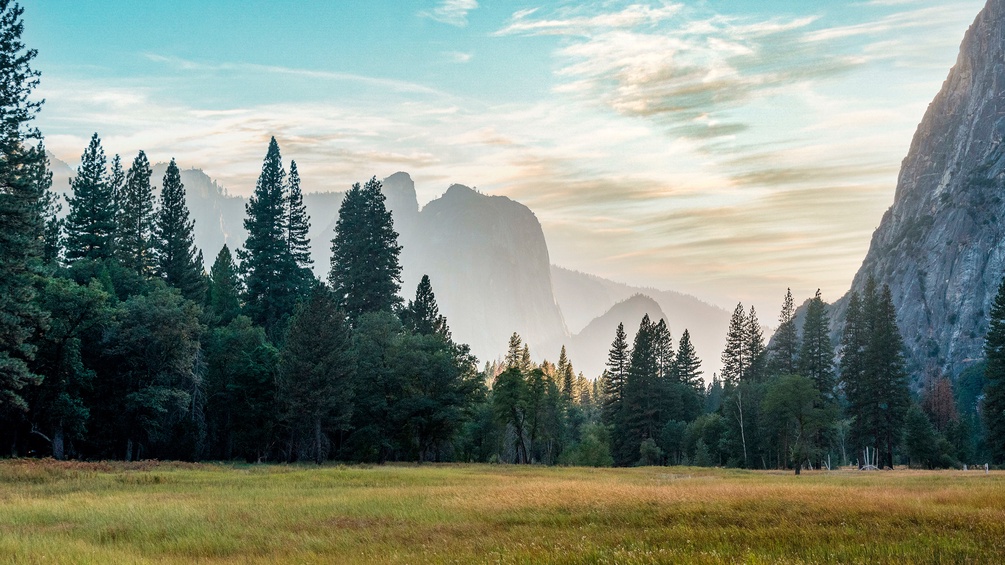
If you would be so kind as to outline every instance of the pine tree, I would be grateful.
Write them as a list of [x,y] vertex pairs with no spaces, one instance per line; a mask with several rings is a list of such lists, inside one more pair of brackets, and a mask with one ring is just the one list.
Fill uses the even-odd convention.
[[673,342],[670,332],[665,320],[661,318],[654,326],[654,346],[656,354],[658,370],[657,375],[659,379],[666,379],[668,380],[672,378],[674,359]]
[[834,392],[833,347],[830,340],[829,329],[830,324],[826,306],[821,298],[821,294],[818,289],[815,295],[808,305],[802,331],[802,342],[799,358],[799,368],[801,374],[811,379],[816,385],[822,399],[829,400],[833,398]]
[[721,357],[723,365],[720,377],[725,383],[735,385],[745,378],[750,362],[748,355],[750,341],[748,331],[750,325],[745,313],[742,303],[738,303],[731,317],[726,340],[726,345]]
[[772,370],[777,374],[795,374],[797,370],[797,357],[799,350],[799,338],[795,320],[795,308],[791,289],[787,289],[779,319],[779,326],[774,335],[773,339],[771,357]]
[[314,458],[319,465],[326,457],[324,437],[326,433],[347,428],[352,411],[352,389],[351,335],[344,315],[338,310],[336,301],[326,286],[320,285],[314,289],[308,302],[299,305],[289,325],[281,356],[278,375],[278,388],[286,419],[309,430]]
[[520,369],[522,353],[522,339],[515,331],[509,339],[506,357],[505,358],[505,369]]
[[567,356],[566,348],[563,344],[561,348],[557,369],[557,375],[562,394],[568,400],[572,400],[574,395],[575,383],[575,375],[573,367]]
[[619,323],[614,340],[609,351],[605,374],[604,385],[604,412],[608,415],[606,423],[610,423],[610,417],[624,399],[624,387],[627,377],[631,353],[628,345],[623,323]]
[[341,205],[332,243],[332,255],[329,281],[337,297],[352,321],[367,313],[381,311],[393,311],[400,303],[401,268],[398,259],[401,248],[397,242],[397,234],[394,230],[391,212],[386,208],[380,182],[374,177],[362,187],[357,183],[347,193]]
[[906,362],[903,355],[903,343],[896,320],[896,313],[889,286],[885,284],[879,296],[872,326],[873,331],[869,345],[866,350],[867,368],[867,378],[874,386],[876,397],[879,401],[878,427],[876,433],[881,460],[885,460],[887,466],[892,467],[894,450],[900,443],[905,415],[910,403]]
[[987,432],[986,436],[991,457],[997,463],[1005,463],[1005,277],[1003,277],[990,311],[988,332],[985,339],[984,352],[986,360],[984,398],[982,406],[982,413]]
[[141,276],[152,276],[154,265],[154,195],[150,180],[152,172],[149,162],[144,152],[140,151],[128,171],[125,183],[117,199],[115,253],[118,260],[124,267]]
[[615,460],[622,465],[632,464],[639,451],[639,447],[643,440],[656,437],[661,430],[660,410],[663,400],[660,388],[656,333],[657,325],[652,323],[648,315],[644,315],[633,343],[630,363],[624,388],[624,403],[623,407],[625,426],[621,431],[616,426],[614,434],[624,440],[614,452]]
[[[874,399],[871,389],[866,381],[866,367],[865,352],[869,338],[869,329],[867,325],[863,301],[860,294],[854,290],[850,296],[841,341],[841,358],[840,375],[842,388],[848,404],[847,414],[855,422],[851,429],[851,442],[853,446],[874,448],[876,444],[867,431],[875,427],[872,421],[876,413],[871,406]],[[865,290],[867,298],[874,293],[875,288],[871,279]]]
[[756,382],[762,381],[764,375],[765,361],[764,355],[765,351],[765,347],[763,333],[758,320],[754,306],[751,306],[749,314],[746,319],[747,326],[746,335],[746,352],[745,356],[748,364],[746,372],[742,379]]
[[406,307],[402,310],[401,315],[402,322],[405,328],[422,335],[436,335],[446,340],[450,340],[450,332],[445,317],[439,314],[439,310],[428,275],[424,275],[417,286],[415,299],[409,301]]
[[308,236],[310,229],[310,218],[307,213],[300,186],[300,178],[295,160],[291,162],[289,177],[289,184],[286,225],[288,250],[291,261],[289,276],[293,279],[299,294],[305,295],[310,291],[314,278],[311,268],[313,261],[311,257],[310,240]]
[[23,30],[22,7],[3,0],[0,4],[0,114],[0,211],[0,414],[27,411],[27,405],[22,395],[22,388],[39,380],[26,363],[33,357],[34,349],[28,339],[43,320],[42,314],[33,301],[35,276],[40,265],[43,252],[41,242],[44,229],[39,211],[42,198],[41,186],[35,179],[39,167],[44,167],[44,154],[31,147],[32,142],[41,139],[41,134],[30,124],[42,104],[29,98],[38,84],[39,74],[29,66],[37,51],[25,47],[21,40]]
[[702,379],[701,362],[691,342],[689,331],[685,329],[680,339],[678,348],[674,363],[673,373],[676,377],[678,381],[693,388],[699,394],[704,395],[704,384]]
[[211,269],[208,293],[208,310],[217,326],[226,326],[240,314],[240,282],[238,277],[237,268],[233,261],[229,248],[226,243],[217,256]]
[[117,215],[122,206],[123,192],[126,179],[126,173],[123,168],[121,158],[119,154],[115,154],[112,159],[109,172],[107,176],[108,188],[112,196],[113,207]]
[[156,240],[158,255],[158,271],[168,284],[179,289],[186,298],[202,303],[206,290],[203,257],[195,245],[194,236],[194,221],[190,217],[186,202],[186,194],[176,162],[172,158],[166,170],[161,195],[161,205],[157,215]]
[[115,198],[106,173],[106,159],[97,133],[95,133],[81,158],[81,163],[76,176],[71,180],[72,196],[68,199],[69,211],[66,220],[66,258],[71,263],[80,259],[99,260],[111,258],[113,253],[115,226]]
[[62,205],[60,201],[60,196],[52,191],[52,175],[43,142],[40,140],[35,150],[36,154],[41,156],[33,170],[32,176],[37,192],[42,195],[37,209],[43,225],[42,240],[42,255],[43,263],[51,267],[58,264],[62,256],[62,233],[65,222],[60,216]]
[[242,269],[245,274],[245,307],[248,315],[256,324],[264,326],[269,337],[277,339],[283,334],[282,330],[297,301],[296,283],[288,278],[289,267],[294,262],[290,259],[286,221],[287,199],[285,195],[286,174],[284,170],[278,144],[273,136],[270,143],[254,193],[246,206],[247,217],[243,223],[248,232],[244,248],[238,251]]

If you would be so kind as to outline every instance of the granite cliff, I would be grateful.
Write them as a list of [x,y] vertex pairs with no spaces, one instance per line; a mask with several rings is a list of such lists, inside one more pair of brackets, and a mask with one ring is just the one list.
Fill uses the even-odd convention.
[[[1005,4],[999,0],[990,0],[965,36],[957,62],[923,118],[901,170],[892,207],[885,214],[872,239],[870,249],[853,282],[852,290],[861,290],[870,276],[890,285],[912,372],[917,378],[927,373],[957,374],[982,356],[983,338],[987,330],[989,308],[1005,269],[1003,226],[1005,212]],[[846,311],[847,295],[834,305],[831,316],[836,334]]]

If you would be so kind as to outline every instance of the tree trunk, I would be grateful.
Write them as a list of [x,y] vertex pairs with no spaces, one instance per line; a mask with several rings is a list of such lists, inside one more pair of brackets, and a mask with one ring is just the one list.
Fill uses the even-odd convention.
[[794,467],[795,467],[795,475],[798,476],[801,474],[801,463],[797,463]]
[[125,457],[125,461],[129,462],[132,460],[133,446],[133,442],[131,438],[127,440]]
[[64,433],[63,426],[60,424],[55,430],[52,443],[53,457],[57,460],[65,460],[64,439]]

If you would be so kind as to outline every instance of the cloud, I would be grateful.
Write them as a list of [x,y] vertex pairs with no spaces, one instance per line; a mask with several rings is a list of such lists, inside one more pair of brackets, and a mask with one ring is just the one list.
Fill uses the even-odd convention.
[[146,53],[143,57],[153,62],[165,64],[181,71],[246,73],[256,75],[266,73],[300,77],[307,79],[346,82],[352,82],[389,90],[395,92],[404,92],[446,96],[443,92],[427,86],[411,82],[347,73],[248,63],[210,63],[193,61],[181,58],[150,53]]
[[559,35],[567,39],[555,54],[562,66],[557,74],[563,81],[556,91],[598,101],[621,115],[658,121],[672,135],[704,140],[736,136],[750,126],[733,112],[754,98],[792,85],[844,73],[861,63],[860,59],[833,52],[827,44],[806,42],[804,34],[818,19],[814,17],[754,19],[697,14],[678,4],[650,5],[634,4],[606,13],[584,14],[566,10],[549,18],[537,11],[516,12],[497,35]]
[[442,23],[458,27],[465,27],[468,23],[468,13],[478,8],[478,2],[475,0],[443,0],[431,11],[421,12],[420,15]]
[[472,53],[459,52],[453,51],[443,53],[448,60],[454,63],[462,64],[467,63],[471,61],[473,57]]

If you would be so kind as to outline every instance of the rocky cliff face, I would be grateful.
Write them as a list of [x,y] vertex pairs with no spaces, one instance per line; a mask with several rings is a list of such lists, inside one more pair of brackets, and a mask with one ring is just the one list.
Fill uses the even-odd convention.
[[[533,351],[567,331],[552,289],[549,254],[542,228],[536,217],[526,206],[501,196],[487,196],[461,185],[452,185],[443,196],[429,203],[422,209],[416,222],[416,236],[401,238],[404,247],[413,246],[414,252],[404,252],[403,263],[407,281],[417,281],[423,273],[429,275],[441,309],[457,338],[470,344],[474,353],[481,359],[494,359],[504,351],[509,337],[513,332],[519,333],[537,358],[550,352]],[[405,292],[406,296],[413,293],[415,286],[413,282]]]
[[[980,357],[990,305],[1005,270],[1005,250],[1002,225],[1005,220],[1005,144],[1005,2],[990,0],[966,35],[957,62],[917,130],[909,154],[903,163],[893,205],[886,213],[872,240],[870,250],[853,282],[852,290],[861,290],[870,276],[890,285],[897,308],[898,320],[909,354],[909,362],[915,375],[939,371],[954,375]],[[844,318],[847,296],[836,303],[831,315],[836,329]]]

